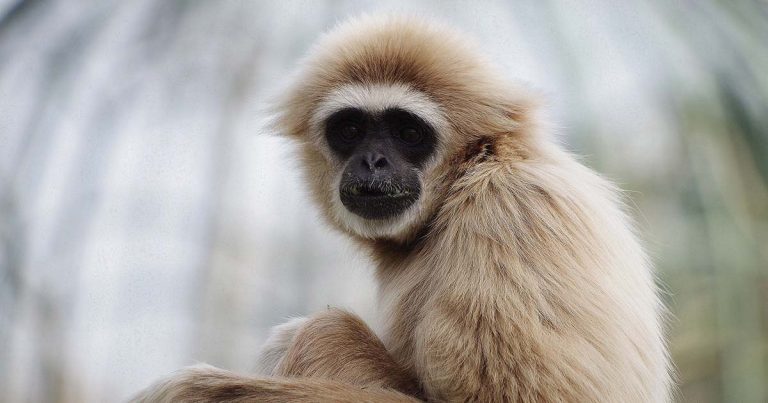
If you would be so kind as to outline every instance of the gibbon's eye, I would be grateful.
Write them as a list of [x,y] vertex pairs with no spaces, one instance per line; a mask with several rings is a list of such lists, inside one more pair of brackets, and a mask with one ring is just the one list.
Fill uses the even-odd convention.
[[345,123],[341,128],[339,132],[339,136],[343,141],[348,142],[352,142],[360,136],[361,130],[359,126],[353,123]]
[[411,145],[417,145],[421,143],[423,139],[423,135],[421,131],[417,128],[412,126],[407,126],[400,129],[398,133],[398,137],[405,143]]

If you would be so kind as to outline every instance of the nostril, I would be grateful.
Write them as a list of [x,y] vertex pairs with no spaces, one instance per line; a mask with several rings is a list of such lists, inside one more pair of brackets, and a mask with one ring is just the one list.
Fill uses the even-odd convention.
[[364,156],[363,157],[360,162],[363,168],[369,171],[373,171],[385,168],[389,166],[389,163],[386,157],[380,154],[371,153]]
[[388,162],[386,158],[385,157],[381,157],[375,161],[374,166],[376,168],[383,168],[388,166]]

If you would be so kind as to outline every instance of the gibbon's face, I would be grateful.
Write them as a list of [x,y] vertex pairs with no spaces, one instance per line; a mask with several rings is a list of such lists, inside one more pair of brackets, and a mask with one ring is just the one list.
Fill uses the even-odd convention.
[[334,170],[332,188],[332,213],[335,219],[348,229],[366,238],[396,237],[422,218],[425,210],[423,200],[430,190],[424,180],[438,153],[439,138],[438,134],[442,124],[438,107],[423,94],[403,85],[356,85],[345,87],[328,97],[316,116],[321,142]]
[[402,214],[418,200],[421,192],[419,172],[435,149],[436,137],[434,129],[420,117],[404,109],[391,108],[375,113],[356,108],[347,108],[336,112],[326,121],[325,136],[331,150],[340,160],[345,161],[338,190],[341,202],[348,211],[364,219],[375,220],[391,219]]

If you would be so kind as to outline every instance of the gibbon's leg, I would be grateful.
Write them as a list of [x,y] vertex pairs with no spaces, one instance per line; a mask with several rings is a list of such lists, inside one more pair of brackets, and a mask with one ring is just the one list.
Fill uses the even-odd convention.
[[159,382],[132,398],[129,402],[152,403],[263,402],[267,403],[288,402],[306,403],[315,402],[418,402],[417,399],[390,389],[375,387],[363,387],[326,379],[300,378],[256,378],[244,376],[206,365],[198,365],[181,370],[165,380]]
[[269,378],[244,376],[206,365],[193,366],[180,371],[152,386],[130,401],[134,402],[228,402],[251,401],[276,402],[290,401],[305,402],[329,401],[340,402],[414,402],[420,393],[417,381],[398,366],[390,356],[381,341],[359,317],[339,309],[330,309],[307,318],[298,318],[276,327],[265,345],[259,365],[262,369],[272,371],[261,375],[274,376]]

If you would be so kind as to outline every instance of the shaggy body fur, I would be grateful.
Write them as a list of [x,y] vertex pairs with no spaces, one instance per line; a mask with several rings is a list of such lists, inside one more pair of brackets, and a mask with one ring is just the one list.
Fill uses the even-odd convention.
[[[380,341],[357,317],[338,311],[325,312],[276,330],[261,369],[278,379],[252,379],[214,371],[188,370],[154,391],[188,393],[189,387],[214,399],[221,381],[254,399],[309,397],[342,401],[405,400],[409,395],[436,401],[666,402],[669,398],[669,365],[660,322],[661,311],[650,266],[621,208],[617,190],[557,146],[536,123],[535,104],[524,91],[508,84],[454,32],[414,18],[362,18],[342,25],[322,39],[311,54],[279,110],[278,128],[300,144],[307,180],[328,221],[369,250],[375,262],[385,329]],[[372,109],[401,104],[426,106],[425,118],[439,130],[439,151],[421,172],[423,191],[420,201],[402,216],[383,222],[368,222],[352,216],[338,204],[337,183],[341,165],[327,149],[319,123],[333,103],[364,102],[353,97],[370,100]],[[343,97],[348,88],[362,88],[366,93]],[[187,380],[183,387],[170,386],[174,380]]]

